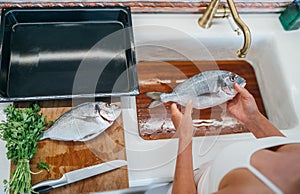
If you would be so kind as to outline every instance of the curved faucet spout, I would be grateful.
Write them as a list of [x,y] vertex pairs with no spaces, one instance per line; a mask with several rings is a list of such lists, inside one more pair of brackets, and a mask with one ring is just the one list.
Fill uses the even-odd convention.
[[[250,31],[248,27],[240,18],[234,3],[233,0],[227,0],[227,3],[229,7],[229,9],[232,15],[234,21],[241,30],[242,30],[244,38],[244,42],[243,47],[239,50],[237,52],[237,56],[241,58],[244,58],[246,55],[250,47],[251,43],[251,35]],[[220,2],[220,0],[212,0],[210,4],[201,18],[199,18],[198,23],[201,27],[205,28],[209,28],[210,27],[212,23],[212,19],[215,15],[217,12],[218,7]]]
[[244,38],[244,42],[243,47],[239,50],[237,52],[238,57],[244,58],[246,55],[248,51],[251,44],[251,34],[249,29],[247,25],[243,22],[239,16],[234,3],[233,0],[227,0],[228,5],[232,15],[235,22],[242,31],[243,33]]

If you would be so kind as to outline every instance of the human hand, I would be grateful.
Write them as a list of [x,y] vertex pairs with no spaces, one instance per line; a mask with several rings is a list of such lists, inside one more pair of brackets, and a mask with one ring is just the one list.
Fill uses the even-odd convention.
[[227,105],[228,111],[239,120],[243,123],[246,124],[252,121],[256,116],[260,114],[254,98],[248,91],[248,90],[242,87],[237,84],[233,84],[235,89],[238,93],[234,98],[234,99],[228,102]]
[[191,118],[192,110],[192,101],[191,101],[187,103],[184,114],[181,113],[178,109],[176,104],[174,102],[171,106],[171,118],[174,125],[178,133],[179,137],[180,138],[188,140],[192,139],[193,133],[192,116]]
[[239,86],[238,84],[233,85],[238,93],[234,99],[228,102],[227,107],[229,112],[242,122],[253,134],[256,138],[260,138],[272,136],[284,136],[267,118],[260,113],[255,101],[254,97],[244,88]]
[[172,190],[172,194],[191,193],[196,193],[196,186],[194,182],[193,162],[192,141],[193,130],[192,121],[192,103],[191,100],[186,106],[183,114],[179,111],[176,104],[174,102],[171,106],[171,118],[179,136],[178,147],[174,178],[174,182]]

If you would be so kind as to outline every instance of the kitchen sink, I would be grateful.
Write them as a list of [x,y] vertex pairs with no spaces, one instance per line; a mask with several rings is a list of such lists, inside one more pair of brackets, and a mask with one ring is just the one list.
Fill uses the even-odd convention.
[[[240,14],[240,16],[249,27],[252,35],[252,41],[250,49],[244,60],[253,66],[268,118],[286,135],[300,138],[299,122],[300,114],[300,104],[299,100],[300,94],[299,64],[300,64],[298,53],[300,49],[300,31],[284,31],[278,19],[279,14]],[[243,45],[243,38],[235,33],[226,19],[215,19],[211,29],[203,29],[198,26],[199,15],[195,14],[135,14],[133,18],[133,29],[135,36],[137,62],[195,61],[242,60],[235,54]],[[126,148],[129,161],[129,174],[130,182],[137,180],[163,178],[172,178],[174,174],[175,164],[177,153],[177,138],[154,140],[145,140],[141,138],[138,129],[136,102],[136,97],[123,97],[123,103],[128,105],[124,110]],[[202,136],[193,138],[193,160],[195,168],[215,157],[220,149],[234,141],[246,141],[253,138],[252,133],[242,133],[217,136]]]
[[[197,23],[197,16],[191,15],[183,17],[180,15],[171,15],[159,18],[154,15],[144,15],[134,18],[134,33],[136,34],[137,62],[146,61],[206,61],[229,60],[242,60],[236,56],[236,52],[244,42],[242,36],[237,36],[230,26],[226,19],[216,21],[209,30],[205,30],[199,27]],[[295,62],[284,65],[282,64],[289,63],[280,55],[283,50],[280,39],[290,39],[294,38],[300,40],[294,36],[298,33],[296,32],[288,34],[282,30],[278,19],[273,15],[243,15],[247,24],[249,25],[252,33],[252,43],[248,54],[244,60],[248,62],[254,68],[268,117],[275,125],[281,129],[291,129],[297,125],[298,121],[291,93],[288,89],[289,76],[286,73],[286,69],[290,70],[294,68]],[[276,30],[271,32],[263,22],[257,22],[263,18],[266,23],[270,22],[269,27],[275,28],[276,23]],[[151,18],[148,24],[144,21]],[[290,55],[287,59],[291,60]],[[188,20],[183,23],[184,19]],[[142,24],[139,22],[143,20]]]

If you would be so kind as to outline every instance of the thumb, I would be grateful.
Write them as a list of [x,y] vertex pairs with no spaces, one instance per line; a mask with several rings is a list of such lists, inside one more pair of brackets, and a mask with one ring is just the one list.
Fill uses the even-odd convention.
[[190,100],[186,105],[186,107],[184,115],[191,115],[192,113],[192,108],[193,110],[192,105],[192,100]]
[[252,96],[249,92],[248,90],[243,87],[239,86],[236,82],[234,85],[235,90],[240,94],[241,94],[242,97],[247,97],[245,98],[250,97]]
[[176,104],[174,103],[172,103],[171,106],[171,119],[173,123],[175,128],[178,129],[179,126],[182,118],[182,114],[178,109]]

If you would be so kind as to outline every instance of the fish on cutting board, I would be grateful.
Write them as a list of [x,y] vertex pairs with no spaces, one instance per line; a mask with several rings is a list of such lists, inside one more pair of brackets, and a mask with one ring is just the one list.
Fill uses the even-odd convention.
[[185,106],[188,101],[191,100],[193,101],[193,108],[199,109],[203,109],[219,105],[227,101],[232,99],[237,93],[233,86],[236,83],[243,87],[247,84],[246,83],[245,79],[235,73],[223,70],[213,70],[200,73],[186,80],[174,88],[173,92],[169,93],[155,92],[148,92],[145,94],[154,100],[150,104],[148,108],[153,108],[162,104],[170,101],[175,102],[181,105]]
[[75,107],[68,111],[58,118],[54,124],[50,128],[45,131],[43,137],[39,140],[48,139],[67,141],[87,141],[92,139],[100,134],[112,125],[119,116],[121,112],[120,106],[114,103],[98,102],[87,102],[79,105]]

